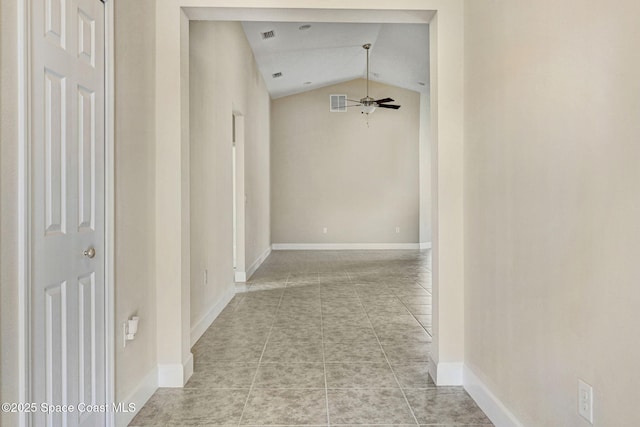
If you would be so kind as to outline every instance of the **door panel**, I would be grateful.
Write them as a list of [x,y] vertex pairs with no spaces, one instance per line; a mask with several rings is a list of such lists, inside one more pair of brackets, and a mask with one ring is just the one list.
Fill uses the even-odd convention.
[[95,20],[85,13],[85,12],[81,10],[78,14],[78,57],[87,64],[94,68],[95,65]]
[[[104,405],[106,400],[105,359],[105,324],[104,241],[105,233],[104,210],[104,6],[100,0],[31,0],[31,144],[32,166],[31,191],[31,350],[31,398],[36,404],[70,405],[77,409],[73,412],[34,413],[30,423],[35,426],[104,426],[105,413],[77,412],[78,405]],[[84,251],[95,248],[95,257],[89,257]]]
[[66,4],[66,0],[45,0],[46,5],[45,8],[45,31],[46,37],[50,39],[61,48],[65,49],[66,21],[67,9]]
[[44,76],[45,93],[44,108],[45,112],[44,123],[46,183],[45,182],[46,229],[47,235],[65,233],[66,227],[65,221],[66,217],[66,151],[67,142],[66,123],[66,78],[50,70],[45,69]]
[[[45,312],[45,338],[46,346],[45,355],[46,371],[45,384],[47,401],[54,405],[60,405],[67,401],[68,382],[66,372],[68,364],[67,355],[67,320],[65,315],[66,311],[67,283],[63,282],[49,287],[45,290],[46,305]],[[64,413],[52,413],[47,415],[47,425],[62,425]]]
[[95,180],[95,93],[78,85],[77,90],[77,95],[79,109],[78,126],[79,143],[78,152],[78,186],[79,230],[94,231],[95,205],[95,188],[94,184]]
[[[94,325],[96,324],[95,293],[95,273],[90,273],[79,278],[78,283],[78,292],[79,310],[78,325],[79,347],[78,374],[79,372],[78,384],[79,388],[78,393],[78,401],[95,404],[96,390],[96,378],[95,361],[98,355],[96,353],[96,335],[94,331]],[[87,417],[81,416],[81,420]]]

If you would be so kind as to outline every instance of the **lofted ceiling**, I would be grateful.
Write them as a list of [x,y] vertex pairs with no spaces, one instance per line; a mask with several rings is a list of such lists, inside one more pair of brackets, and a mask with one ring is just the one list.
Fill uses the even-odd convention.
[[[424,93],[429,91],[429,30],[427,24],[348,23],[286,22],[243,22],[242,25],[270,94],[274,99],[366,76],[366,51],[362,48],[362,44],[371,43],[370,58],[370,80]],[[265,39],[262,34],[273,31],[273,36]],[[278,73],[282,74],[278,77],[273,77]]]

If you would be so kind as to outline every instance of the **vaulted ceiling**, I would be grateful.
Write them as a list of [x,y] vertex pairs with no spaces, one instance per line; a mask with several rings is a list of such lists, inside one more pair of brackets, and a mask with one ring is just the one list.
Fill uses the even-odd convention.
[[242,25],[270,94],[274,99],[366,76],[366,52],[361,45],[371,42],[370,57],[370,80],[420,92],[429,92],[429,30],[427,24],[349,23],[286,22],[243,22]]

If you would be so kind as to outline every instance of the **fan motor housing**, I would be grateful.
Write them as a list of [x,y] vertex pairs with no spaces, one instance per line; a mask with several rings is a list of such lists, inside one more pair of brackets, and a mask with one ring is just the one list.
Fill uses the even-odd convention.
[[368,96],[366,97],[361,99],[360,102],[362,105],[367,106],[377,106],[377,104],[373,98]]

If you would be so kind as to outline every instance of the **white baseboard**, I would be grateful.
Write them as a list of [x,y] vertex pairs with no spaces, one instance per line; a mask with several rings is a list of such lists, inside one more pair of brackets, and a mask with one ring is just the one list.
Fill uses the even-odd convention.
[[122,403],[125,408],[129,408],[129,404],[135,404],[135,411],[129,412],[117,412],[115,415],[115,423],[116,427],[126,427],[130,423],[137,413],[151,397],[158,387],[158,373],[157,368],[153,368],[130,394],[122,401],[116,403]]
[[194,373],[194,362],[193,353],[189,352],[187,360],[184,362],[183,367],[183,383],[183,387]]
[[419,243],[419,249],[431,249],[432,247],[432,242],[421,242],[423,243]]
[[436,379],[437,381],[437,364],[433,359],[432,355],[430,355],[429,358],[429,366],[428,364],[429,375],[435,384],[437,384]]
[[190,352],[187,360],[182,364],[158,364],[158,375],[157,377],[158,387],[182,388],[193,373],[193,356]]
[[209,327],[235,295],[235,285],[230,285],[228,289],[219,301],[203,316],[192,326],[191,330],[190,345],[193,346]]
[[246,273],[246,279],[245,281],[251,278],[251,277],[257,270],[271,253],[273,247],[269,246],[256,260],[249,268]]
[[419,249],[421,244],[415,243],[274,243],[272,246],[273,250],[400,250]]
[[442,362],[436,363],[430,356],[429,370],[430,375],[437,386],[458,386],[463,385],[463,370],[464,364],[456,362]]
[[465,389],[496,427],[525,427],[491,391],[475,374],[469,367],[465,365],[463,373],[463,384]]
[[252,264],[247,271],[236,271],[234,277],[236,283],[245,283],[255,272],[262,264],[270,254],[273,248],[270,245]]

